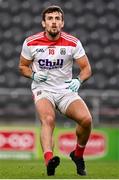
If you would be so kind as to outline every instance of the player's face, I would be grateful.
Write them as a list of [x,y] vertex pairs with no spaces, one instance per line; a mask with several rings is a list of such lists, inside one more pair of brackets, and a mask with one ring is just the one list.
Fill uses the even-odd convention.
[[51,13],[46,13],[45,17],[45,21],[42,21],[42,24],[45,29],[46,33],[50,35],[52,37],[56,37],[60,32],[64,25],[64,22],[62,18],[62,14],[59,12],[53,12]]

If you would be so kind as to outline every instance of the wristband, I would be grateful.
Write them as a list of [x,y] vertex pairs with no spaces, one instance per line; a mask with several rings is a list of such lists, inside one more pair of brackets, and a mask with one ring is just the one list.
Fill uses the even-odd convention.
[[83,81],[83,79],[82,81],[78,75],[77,78],[82,85]]
[[34,80],[34,76],[35,72],[32,72],[31,79]]

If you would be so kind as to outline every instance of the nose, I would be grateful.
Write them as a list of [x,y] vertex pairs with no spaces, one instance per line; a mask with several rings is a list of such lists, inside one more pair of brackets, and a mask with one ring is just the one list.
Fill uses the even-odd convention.
[[56,19],[54,17],[52,20],[53,25],[54,24],[56,24]]

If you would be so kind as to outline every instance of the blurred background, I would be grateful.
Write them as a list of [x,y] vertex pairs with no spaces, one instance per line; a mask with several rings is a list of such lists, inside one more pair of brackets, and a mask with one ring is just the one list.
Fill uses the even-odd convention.
[[[24,39],[30,35],[42,30],[41,25],[41,13],[44,8],[52,4],[60,5],[64,11],[65,15],[65,26],[64,30],[80,39],[85,49],[90,61],[92,67],[93,75],[82,87],[79,92],[83,99],[85,100],[93,115],[94,121],[94,125],[98,125],[102,124],[111,125],[119,124],[119,85],[118,81],[119,77],[119,22],[118,18],[119,16],[119,0],[89,0],[51,0],[47,1],[39,0],[0,0],[0,124],[27,123],[33,123],[37,121],[30,90],[31,80],[21,76],[18,70],[19,57]],[[62,123],[69,126],[72,121],[62,116],[58,112],[57,119],[57,123]],[[73,72],[75,77],[78,72],[77,68],[74,66]]]
[[[42,31],[41,24],[41,13],[44,8],[53,4],[61,6],[65,14],[65,26],[64,31],[70,33],[80,39],[85,49],[90,61],[92,67],[93,75],[88,81],[86,81],[79,91],[80,96],[85,100],[93,116],[93,123],[95,128],[102,127],[118,127],[119,123],[119,51],[119,1],[117,0],[78,0],[51,0],[47,1],[41,0],[0,0],[0,125],[7,126],[11,126],[16,125],[16,127],[23,126],[37,125],[39,128],[39,121],[35,111],[30,88],[31,80],[23,77],[20,74],[18,68],[19,59],[22,46],[24,39],[30,35]],[[58,113],[57,114],[57,125],[64,127],[74,127],[74,122]],[[78,72],[78,68],[74,65],[73,72],[75,77]]]

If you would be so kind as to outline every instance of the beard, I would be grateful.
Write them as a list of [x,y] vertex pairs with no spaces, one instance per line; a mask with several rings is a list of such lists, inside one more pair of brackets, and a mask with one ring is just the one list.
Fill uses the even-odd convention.
[[48,31],[49,35],[54,38],[55,37],[61,32],[58,31],[54,32],[52,31]]

